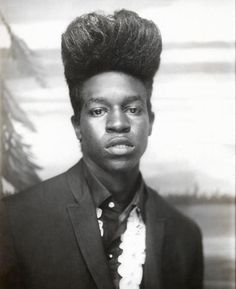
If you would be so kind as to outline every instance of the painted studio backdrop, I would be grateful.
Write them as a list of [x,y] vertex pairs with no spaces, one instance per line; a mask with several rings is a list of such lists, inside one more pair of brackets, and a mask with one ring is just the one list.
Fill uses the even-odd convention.
[[64,171],[76,162],[81,156],[79,145],[75,137],[70,120],[72,114],[60,56],[60,38],[69,22],[78,15],[96,10],[112,11],[123,8],[134,10],[142,16],[152,20],[158,24],[163,36],[163,52],[160,70],[155,79],[152,101],[156,117],[153,133],[149,140],[149,146],[141,165],[142,171],[147,183],[156,189],[180,210],[195,219],[203,230],[206,269],[205,274],[206,289],[225,289],[234,288],[234,210],[234,178],[235,143],[234,126],[235,107],[234,103],[235,21],[235,5],[233,0],[188,0],[144,0],[140,1],[110,0],[67,1],[57,0],[40,1],[36,0],[0,0],[0,55],[1,135],[2,139],[1,172],[2,179],[1,193],[8,194],[17,192],[26,187]]

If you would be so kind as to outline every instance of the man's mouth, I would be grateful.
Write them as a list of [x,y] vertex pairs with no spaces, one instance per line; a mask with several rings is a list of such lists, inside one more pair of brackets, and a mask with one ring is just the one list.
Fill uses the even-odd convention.
[[128,140],[123,138],[115,138],[108,142],[108,143],[105,149],[109,154],[116,155],[121,155],[128,154],[132,152],[133,152],[134,148],[135,148],[133,144]]

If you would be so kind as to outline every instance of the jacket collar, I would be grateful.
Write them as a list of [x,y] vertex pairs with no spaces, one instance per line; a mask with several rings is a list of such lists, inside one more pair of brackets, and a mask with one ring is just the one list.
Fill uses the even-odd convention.
[[156,192],[152,192],[152,190],[146,187],[147,198],[145,204],[146,226],[146,259],[144,267],[144,284],[145,284],[144,288],[151,289],[163,289],[162,284],[162,255],[164,239],[166,218],[161,212],[161,199],[158,203],[158,196]]
[[[109,289],[114,288],[111,277],[101,237],[97,219],[95,207],[83,175],[82,162],[81,160],[80,162],[69,170],[66,174],[70,189],[76,201],[76,202],[67,206],[70,219],[72,223],[75,236],[88,268],[96,284],[98,289]],[[144,288],[149,289],[162,289],[161,271],[162,263],[162,252],[164,236],[165,217],[161,212],[161,205],[158,205],[158,199],[157,194],[152,192],[153,191],[146,186],[145,218],[146,230],[146,261],[144,267]]]
[[94,281],[99,289],[109,289],[113,288],[113,285],[108,266],[105,253],[100,235],[100,232],[97,220],[95,208],[87,186],[84,180],[81,160],[79,163],[70,169],[67,173],[67,180],[76,202],[67,206],[68,211],[75,235],[76,240],[89,270]]

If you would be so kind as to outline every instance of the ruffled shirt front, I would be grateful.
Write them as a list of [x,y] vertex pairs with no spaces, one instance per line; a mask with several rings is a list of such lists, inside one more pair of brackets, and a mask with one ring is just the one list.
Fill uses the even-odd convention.
[[130,203],[122,210],[120,206],[115,201],[110,193],[89,170],[84,163],[84,175],[96,208],[98,222],[105,251],[113,282],[116,289],[139,289],[143,288],[142,282],[143,276],[143,267],[146,255],[145,252],[146,246],[145,242],[146,232],[144,214],[144,204],[145,198],[144,189],[144,185],[141,174],[140,175],[137,184],[136,191]]

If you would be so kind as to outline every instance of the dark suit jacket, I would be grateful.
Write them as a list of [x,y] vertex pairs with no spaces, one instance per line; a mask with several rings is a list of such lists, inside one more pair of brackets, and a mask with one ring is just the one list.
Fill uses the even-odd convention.
[[[40,184],[33,188],[21,193],[5,198],[4,202],[7,209],[10,229],[12,234],[15,254],[24,288],[31,289],[112,289],[113,287],[97,221],[95,209],[87,186],[82,175],[81,163],[79,163],[66,172]],[[203,269],[201,233],[197,226],[190,220],[175,210],[152,189],[146,188],[147,199],[145,203],[146,227],[146,262],[144,268],[144,289],[202,289],[202,273]]]

